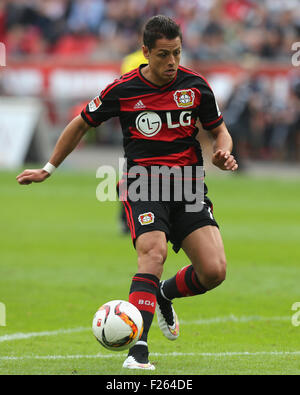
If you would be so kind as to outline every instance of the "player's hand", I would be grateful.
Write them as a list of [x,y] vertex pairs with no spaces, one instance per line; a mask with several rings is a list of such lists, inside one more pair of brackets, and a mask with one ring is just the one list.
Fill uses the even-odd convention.
[[229,170],[234,171],[238,169],[238,165],[233,155],[228,151],[218,150],[213,154],[212,161],[213,164],[218,167],[222,170]]
[[20,174],[16,177],[17,182],[22,185],[27,185],[32,183],[33,182],[41,182],[43,181],[51,175],[46,171],[42,169],[26,169]]

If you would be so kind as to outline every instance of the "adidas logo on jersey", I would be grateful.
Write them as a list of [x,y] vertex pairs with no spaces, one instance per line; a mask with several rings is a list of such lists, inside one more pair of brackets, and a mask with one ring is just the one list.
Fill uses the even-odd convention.
[[134,109],[142,109],[146,108],[146,107],[142,101],[143,100],[140,100],[135,104]]

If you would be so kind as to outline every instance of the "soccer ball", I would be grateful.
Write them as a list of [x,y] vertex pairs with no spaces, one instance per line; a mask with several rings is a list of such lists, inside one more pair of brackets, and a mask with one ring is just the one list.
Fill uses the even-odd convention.
[[141,337],[143,330],[143,319],[139,310],[132,304],[126,301],[120,300],[114,300],[106,303],[100,307],[94,316],[92,327],[94,335],[100,344],[107,349],[115,351],[119,351],[127,349],[133,346]]

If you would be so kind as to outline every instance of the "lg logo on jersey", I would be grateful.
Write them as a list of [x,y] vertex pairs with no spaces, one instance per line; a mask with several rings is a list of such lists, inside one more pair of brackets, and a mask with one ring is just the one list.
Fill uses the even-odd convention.
[[153,112],[142,112],[136,119],[136,127],[139,131],[141,133],[147,137],[151,137],[155,135],[160,131],[162,126],[162,122],[160,117],[157,113]]
[[180,113],[179,122],[180,123],[173,123],[171,116],[171,113],[169,112],[166,113],[167,123],[169,129],[176,128],[182,126],[187,126],[191,125],[191,115],[192,111],[183,111]]
[[[138,131],[147,137],[152,137],[158,133],[161,129],[162,125],[162,121],[159,115],[155,112],[150,111],[146,111],[139,114],[136,120],[136,127]],[[181,126],[187,126],[191,125],[191,117],[192,111],[181,111],[178,122],[173,122],[171,112],[166,112],[166,120],[168,128],[171,129],[177,128]]]

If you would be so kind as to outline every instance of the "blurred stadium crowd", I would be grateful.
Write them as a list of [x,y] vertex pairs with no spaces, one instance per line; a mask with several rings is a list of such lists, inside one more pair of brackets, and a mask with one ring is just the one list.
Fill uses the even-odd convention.
[[188,57],[197,60],[227,61],[231,59],[239,60],[246,56],[250,56],[275,61],[290,61],[290,48],[300,34],[300,9],[298,0],[177,0],[2,0],[0,15],[0,40],[6,42],[8,55],[49,54],[61,54],[65,55],[86,54],[98,56],[102,59],[106,56],[120,58],[136,48],[138,40],[138,33],[143,23],[148,17],[160,13],[176,18],[184,32],[185,51]]
[[5,43],[8,57],[17,58],[69,57],[73,59],[84,56],[89,60],[114,61],[121,61],[127,54],[136,50],[140,45],[140,31],[146,19],[157,14],[163,14],[174,18],[182,26],[184,41],[184,58],[186,63],[205,62],[236,62],[240,64],[253,64],[268,63],[272,67],[283,64],[291,67],[288,89],[274,86],[257,76],[251,67],[236,78],[232,91],[222,106],[226,121],[237,143],[238,153],[241,157],[251,157],[262,159],[270,158],[300,161],[300,84],[299,73],[291,63],[291,48],[293,43],[300,41],[300,13],[299,0],[102,0],[1,0],[0,5],[0,41]]

